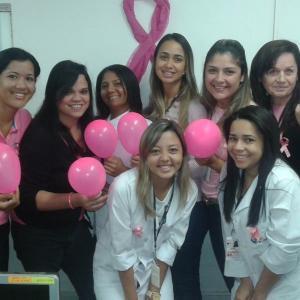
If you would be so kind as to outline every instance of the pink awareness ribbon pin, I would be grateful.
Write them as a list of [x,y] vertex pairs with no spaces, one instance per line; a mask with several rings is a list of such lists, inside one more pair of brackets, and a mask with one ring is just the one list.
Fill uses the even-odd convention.
[[291,155],[288,148],[289,143],[289,139],[285,137],[281,136],[283,135],[281,133],[280,142],[281,145],[280,152],[283,153],[283,151],[288,159]]

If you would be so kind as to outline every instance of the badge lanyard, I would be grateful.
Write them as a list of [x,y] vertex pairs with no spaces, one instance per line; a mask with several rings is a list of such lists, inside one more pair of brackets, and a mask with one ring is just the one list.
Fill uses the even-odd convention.
[[153,208],[155,213],[154,220],[154,247],[155,255],[156,257],[157,239],[159,234],[162,227],[166,222],[167,214],[168,212],[173,198],[174,192],[175,183],[173,183],[172,188],[172,190],[170,198],[167,204],[164,208],[164,212],[162,217],[159,223],[158,229],[156,229],[156,202],[154,190],[153,188]]

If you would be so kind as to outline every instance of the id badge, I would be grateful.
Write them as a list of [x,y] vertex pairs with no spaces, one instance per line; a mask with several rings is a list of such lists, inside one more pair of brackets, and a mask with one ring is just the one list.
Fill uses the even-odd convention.
[[237,240],[233,240],[233,238],[231,237],[227,237],[226,240],[226,260],[238,260],[240,258],[240,254],[238,242]]
[[151,284],[156,287],[159,288],[160,288],[160,269],[158,265],[157,265],[155,261],[153,261],[151,271]]
[[155,300],[160,300],[161,298],[159,294],[153,294],[152,299]]

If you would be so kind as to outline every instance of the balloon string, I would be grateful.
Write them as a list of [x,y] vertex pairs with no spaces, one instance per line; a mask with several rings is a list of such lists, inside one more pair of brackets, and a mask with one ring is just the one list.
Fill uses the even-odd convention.
[[151,28],[149,34],[145,32],[145,31],[136,18],[134,10],[134,0],[123,0],[123,8],[129,24],[132,30],[133,34],[135,38],[139,43],[139,45],[133,53],[130,58],[127,64],[129,68],[133,70],[139,82],[146,70],[149,61],[153,59],[153,54],[156,46],[155,44],[157,40],[161,37],[165,30],[168,24],[170,11],[170,4],[168,0],[155,0],[156,5],[151,21]]

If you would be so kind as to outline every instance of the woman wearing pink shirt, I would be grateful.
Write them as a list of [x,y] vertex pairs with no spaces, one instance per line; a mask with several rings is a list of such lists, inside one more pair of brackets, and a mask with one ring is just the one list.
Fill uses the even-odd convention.
[[[241,44],[236,40],[224,39],[216,42],[209,50],[206,56],[204,67],[201,100],[207,111],[208,117],[222,128],[224,119],[242,107],[249,105],[251,100],[249,88],[249,83],[247,71],[247,64],[244,50]],[[200,185],[202,196],[200,208],[200,219],[201,225],[198,236],[200,249],[199,258],[200,260],[201,249],[205,236],[209,231],[212,247],[219,267],[223,275],[225,257],[223,239],[222,240],[221,222],[217,199],[220,176],[220,172],[227,158],[227,147],[224,139],[216,154],[209,158],[205,159],[197,159],[197,161],[204,169],[204,175]],[[233,278],[223,277],[229,290],[233,287]],[[201,299],[201,296],[192,299]],[[196,290],[193,295],[198,295]],[[198,288],[200,291],[200,284]]]
[[[0,52],[0,142],[8,144],[18,152],[19,143],[25,131],[31,120],[30,113],[23,108],[31,98],[35,91],[36,80],[40,72],[40,68],[36,59],[29,53],[22,49],[16,48],[9,48]],[[8,194],[0,194],[0,272],[8,271],[9,245],[8,239],[10,228],[8,217],[8,213],[14,209],[19,203],[18,190],[16,193]]]

